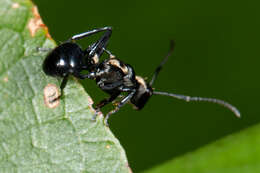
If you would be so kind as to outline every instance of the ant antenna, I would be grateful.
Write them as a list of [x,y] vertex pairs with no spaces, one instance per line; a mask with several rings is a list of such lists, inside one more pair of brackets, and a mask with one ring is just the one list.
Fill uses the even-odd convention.
[[233,112],[236,116],[236,117],[240,118],[241,116],[241,115],[238,109],[229,103],[225,101],[213,98],[194,97],[187,96],[183,95],[170,93],[157,91],[154,91],[153,94],[158,95],[163,95],[172,97],[178,99],[183,100],[187,102],[191,101],[206,102],[215,103],[225,107]]
[[163,66],[167,61],[169,57],[173,52],[175,44],[175,43],[172,39],[170,42],[170,49],[167,54],[166,56],[160,64],[156,69],[152,78],[149,84],[151,87],[152,85],[156,79]]

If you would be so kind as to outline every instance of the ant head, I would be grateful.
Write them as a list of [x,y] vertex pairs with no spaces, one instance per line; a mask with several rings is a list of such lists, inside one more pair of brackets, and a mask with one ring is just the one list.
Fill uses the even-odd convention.
[[83,59],[84,54],[83,53],[82,49],[75,43],[69,42],[67,42],[60,45],[50,52],[46,58],[43,63],[43,71],[48,75],[52,76],[63,77],[69,74],[72,74],[81,70],[84,64]]
[[162,68],[162,67],[166,62],[167,61],[169,56],[172,54],[174,47],[174,41],[171,41],[170,44],[170,49],[168,53],[161,63],[160,64],[156,69],[153,76],[151,81],[148,84],[142,77],[136,76],[136,80],[138,85],[137,90],[135,94],[131,100],[131,103],[134,104],[135,108],[139,110],[142,109],[149,99],[154,93],[152,87],[153,84]]
[[137,84],[137,90],[134,96],[132,97],[131,102],[135,107],[138,110],[142,109],[146,103],[153,94],[153,90],[149,84],[147,84],[147,83],[142,77],[138,76],[134,77],[136,78]]

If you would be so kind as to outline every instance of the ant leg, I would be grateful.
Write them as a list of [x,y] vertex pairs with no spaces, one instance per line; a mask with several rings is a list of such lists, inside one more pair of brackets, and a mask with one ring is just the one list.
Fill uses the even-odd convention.
[[61,94],[56,98],[51,101],[52,102],[54,102],[63,97],[64,93],[63,91],[66,86],[68,79],[69,75],[66,75],[63,79],[61,85],[60,86]]
[[123,84],[123,81],[119,81],[109,84],[104,84],[104,82],[98,82],[97,85],[103,90],[111,90],[116,88]]
[[69,42],[82,39],[91,35],[95,34],[99,32],[106,31],[100,39],[96,42],[90,46],[84,51],[85,55],[87,55],[92,58],[92,57],[98,60],[99,60],[99,58],[103,52],[103,48],[107,46],[110,36],[111,38],[112,31],[112,27],[102,27],[104,28],[100,28],[89,31],[79,34],[73,36],[67,41]]
[[112,33],[112,30],[107,30],[99,40],[90,46],[85,50],[85,54],[86,54],[91,58],[97,56],[98,59],[102,54],[104,51],[104,47],[105,49],[107,45]]
[[136,90],[133,90],[130,94],[123,98],[120,102],[116,107],[116,108],[108,113],[107,114],[104,120],[105,125],[108,126],[108,120],[111,115],[119,111],[119,109],[123,106],[133,97],[136,92]]
[[129,92],[133,91],[133,88],[126,87],[122,86],[123,87],[119,87],[119,90],[122,92]]
[[120,93],[121,92],[115,92],[117,93],[113,93],[109,98],[104,99],[97,104],[95,108],[97,110],[99,110],[107,104],[114,101],[118,96]]
[[60,87],[61,93],[60,97],[62,97],[64,93],[63,91],[66,86],[68,79],[69,75],[66,75],[63,79],[61,84]]
[[114,55],[108,50],[104,48],[103,49],[109,56],[109,58],[115,58],[117,56]]
[[100,109],[109,103],[113,101],[117,98],[120,93],[121,92],[117,92],[115,93],[114,93],[108,98],[101,100],[95,107],[96,113],[93,117],[93,121],[94,119],[95,121],[98,114],[99,111],[100,113]]
[[94,29],[83,33],[77,34],[71,37],[68,41],[79,40],[89,36],[95,34],[99,32],[105,31],[110,32],[110,35],[112,31],[112,27],[104,27],[102,28]]
[[[118,96],[120,93],[121,92],[117,92],[112,94],[110,94],[112,95],[108,98],[101,100],[95,107],[96,112],[100,112],[100,109],[109,103],[114,101]],[[96,113],[93,118],[95,121],[97,114],[97,113]]]
[[91,72],[87,74],[75,73],[73,74],[74,76],[80,79],[87,79],[85,78],[91,79],[95,79],[96,78],[96,74],[93,72]]

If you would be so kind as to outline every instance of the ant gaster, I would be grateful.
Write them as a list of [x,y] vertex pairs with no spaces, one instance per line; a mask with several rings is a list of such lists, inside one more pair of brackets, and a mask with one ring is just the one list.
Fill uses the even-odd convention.
[[[72,36],[70,39],[58,46],[49,53],[45,59],[43,63],[43,71],[48,75],[55,77],[61,77],[63,78],[62,82],[60,86],[61,91],[61,95],[57,98],[52,101],[59,99],[63,94],[63,90],[65,87],[68,80],[69,75],[72,75],[76,77],[81,79],[85,79],[87,77],[81,73],[84,69],[90,71],[95,69],[95,67],[98,62],[99,58],[103,53],[104,49],[107,45],[112,32],[112,27],[103,27]],[[92,35],[103,31],[105,32],[99,40],[89,46],[86,50],[82,50],[80,46],[74,42],[76,41]]]
[[170,49],[167,55],[156,69],[150,82],[146,82],[142,77],[136,75],[132,67],[128,64],[123,63],[121,60],[115,58],[109,51],[104,48],[104,51],[110,55],[110,59],[106,59],[97,66],[95,70],[89,73],[87,77],[88,78],[96,80],[97,85],[104,91],[110,95],[110,97],[101,101],[96,107],[97,111],[98,110],[107,104],[114,101],[123,91],[128,93],[120,102],[116,104],[116,108],[108,113],[105,118],[106,125],[108,125],[107,121],[110,115],[117,112],[117,111],[128,102],[132,103],[137,110],[141,110],[145,105],[152,95],[163,95],[168,96],[187,101],[201,101],[215,103],[223,106],[229,109],[238,117],[240,117],[240,113],[237,108],[230,104],[222,100],[217,99],[213,98],[193,97],[183,95],[164,92],[156,91],[152,88],[152,86],[163,66],[167,62],[168,58],[172,53],[174,48],[174,43],[175,42],[171,41]]

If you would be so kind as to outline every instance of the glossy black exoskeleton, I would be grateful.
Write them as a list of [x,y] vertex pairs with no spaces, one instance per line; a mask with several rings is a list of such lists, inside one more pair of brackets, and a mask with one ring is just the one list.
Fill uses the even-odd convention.
[[105,120],[106,125],[108,125],[107,122],[110,115],[117,112],[122,106],[129,102],[133,104],[136,109],[139,110],[143,108],[152,95],[164,95],[187,101],[199,101],[210,102],[218,104],[223,106],[231,110],[236,116],[240,117],[240,114],[237,108],[226,102],[222,100],[211,98],[193,97],[182,95],[164,92],[155,91],[152,87],[153,84],[163,66],[173,51],[174,46],[174,42],[172,41],[169,53],[167,55],[156,69],[154,75],[149,83],[145,81],[142,77],[136,75],[132,67],[128,64],[123,63],[122,61],[118,59],[108,51],[104,49],[110,56],[110,58],[106,59],[97,66],[95,70],[90,72],[87,78],[94,79],[99,87],[104,91],[110,95],[110,97],[101,101],[96,107],[97,111],[98,110],[107,104],[115,100],[122,92],[126,92],[127,94],[120,102],[116,104],[116,108],[107,114]]
[[[107,50],[106,49],[112,31],[111,27],[104,27],[73,36],[69,40],[52,50],[47,56],[43,64],[43,69],[46,74],[55,77],[64,77],[60,87],[61,89],[61,95],[56,99],[59,99],[63,94],[63,89],[65,88],[69,75],[72,75],[78,78],[83,79],[87,78],[95,80],[97,84],[102,90],[110,95],[110,97],[101,101],[96,107],[97,111],[107,104],[114,101],[122,92],[126,92],[128,94],[117,104],[115,109],[111,111],[106,115],[105,122],[107,124],[108,119],[111,114],[115,113],[123,106],[130,101],[138,111],[143,108],[152,95],[164,95],[187,101],[200,101],[216,103],[230,109],[236,116],[240,116],[238,109],[225,101],[213,98],[192,97],[178,94],[156,91],[151,87],[163,66],[173,51],[174,45],[172,41],[170,51],[157,68],[150,82],[146,82],[142,77],[136,75],[132,67],[118,59]],[[102,31],[106,31],[99,40],[92,44],[85,50],[81,49],[79,45],[73,42],[75,41],[97,33]],[[102,62],[98,62],[100,57],[104,51],[110,55],[110,59],[106,59]],[[90,72],[87,74],[82,74],[83,69]]]
[[[81,79],[85,79],[86,75],[80,73],[84,70],[94,70],[98,62],[99,58],[102,54],[107,45],[112,32],[112,27],[104,27],[102,28],[96,29],[79,34],[75,35],[65,42],[55,48],[48,54],[43,63],[43,71],[48,75],[55,77],[62,77],[63,79],[60,87],[61,89],[61,97],[63,93],[63,89],[65,88],[69,75],[72,75],[76,77]],[[87,49],[83,50],[79,45],[75,43],[75,41],[103,31],[105,32],[98,41],[90,45]]]

